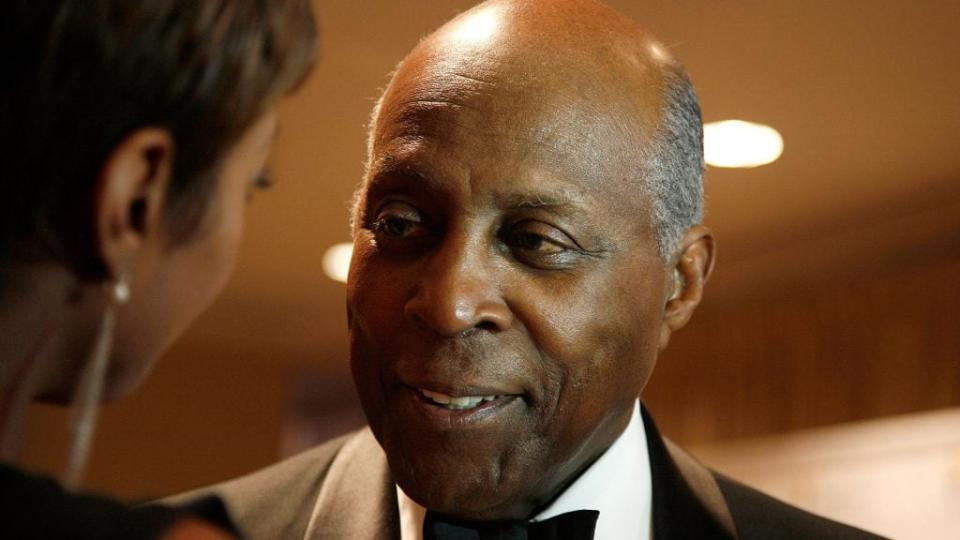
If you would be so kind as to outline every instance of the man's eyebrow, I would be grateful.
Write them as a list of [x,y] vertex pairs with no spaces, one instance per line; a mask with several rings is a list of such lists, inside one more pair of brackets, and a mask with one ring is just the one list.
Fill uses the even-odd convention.
[[373,201],[393,192],[418,192],[442,188],[441,184],[430,174],[409,161],[388,156],[384,159],[379,159],[371,168],[371,172],[364,188],[367,201]]
[[[373,198],[397,189],[413,189],[444,190],[444,183],[434,175],[422,168],[417,160],[411,160],[388,153],[373,163],[367,185],[368,197]],[[565,216],[588,212],[587,203],[589,197],[579,190],[566,188],[540,189],[535,185],[528,185],[506,193],[493,195],[496,205],[505,210],[540,209]]]
[[416,186],[420,188],[437,186],[437,181],[433,176],[416,165],[405,160],[387,158],[389,159],[379,160],[371,169],[371,173],[367,181],[367,189],[373,191],[388,191],[394,189]]
[[405,159],[399,158],[397,156],[388,154],[376,160],[369,169],[371,173],[370,178],[372,180],[382,177],[393,176],[404,176],[418,179],[427,180],[428,175],[424,174],[419,167]]
[[544,209],[560,214],[569,214],[586,210],[583,201],[584,197],[576,192],[565,190],[555,191],[536,191],[512,193],[497,197],[499,205],[503,208],[512,210],[527,209]]

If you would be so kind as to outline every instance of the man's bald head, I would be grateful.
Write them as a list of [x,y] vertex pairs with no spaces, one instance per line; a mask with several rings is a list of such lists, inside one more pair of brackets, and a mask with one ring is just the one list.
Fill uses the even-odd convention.
[[[372,159],[376,143],[391,135],[380,131],[381,119],[409,115],[421,107],[446,103],[464,107],[471,99],[498,96],[524,108],[521,116],[551,118],[548,129],[536,124],[537,137],[561,151],[589,140],[607,149],[582,162],[584,169],[598,169],[612,154],[620,157],[626,170],[621,180],[638,180],[621,186],[627,199],[646,203],[661,257],[669,261],[682,234],[702,219],[703,187],[702,125],[698,100],[684,69],[660,43],[633,20],[594,0],[489,0],[458,16],[423,40],[399,65],[372,114],[368,153]],[[488,100],[490,129],[516,126],[495,125],[516,123],[515,115],[497,115],[497,100]]]

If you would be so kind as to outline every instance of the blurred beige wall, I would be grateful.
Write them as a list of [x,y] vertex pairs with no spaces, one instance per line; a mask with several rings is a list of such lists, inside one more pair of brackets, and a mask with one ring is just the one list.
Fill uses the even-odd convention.
[[940,410],[770,436],[692,446],[691,451],[706,463],[722,472],[805,509],[900,540],[926,540],[955,538],[960,528],[960,443],[960,407]]
[[686,328],[675,334],[658,364],[643,396],[668,435],[685,442],[699,442],[771,433],[960,405],[960,309],[960,286],[960,246],[956,248],[905,261],[899,268],[887,265],[819,281],[799,281],[738,296],[735,301],[717,303],[708,299]]

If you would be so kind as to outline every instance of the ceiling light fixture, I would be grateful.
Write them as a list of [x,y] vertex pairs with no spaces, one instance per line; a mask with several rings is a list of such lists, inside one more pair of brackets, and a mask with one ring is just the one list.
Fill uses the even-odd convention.
[[771,163],[779,158],[783,150],[783,137],[773,128],[765,125],[739,120],[726,120],[704,124],[704,153],[707,164],[718,167],[739,168],[751,168]]
[[346,282],[348,274],[353,248],[352,243],[340,243],[332,246],[325,252],[322,262],[323,269],[327,276],[335,281]]

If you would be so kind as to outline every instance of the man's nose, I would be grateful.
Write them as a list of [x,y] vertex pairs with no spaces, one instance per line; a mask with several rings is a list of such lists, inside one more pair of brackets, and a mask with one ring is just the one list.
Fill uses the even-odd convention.
[[405,314],[407,318],[445,337],[454,337],[475,329],[493,331],[506,330],[512,322],[513,314],[501,294],[501,288],[497,278],[497,272],[486,259],[481,246],[469,246],[465,241],[448,241],[441,249],[433,253],[421,276],[415,293],[405,305]]

